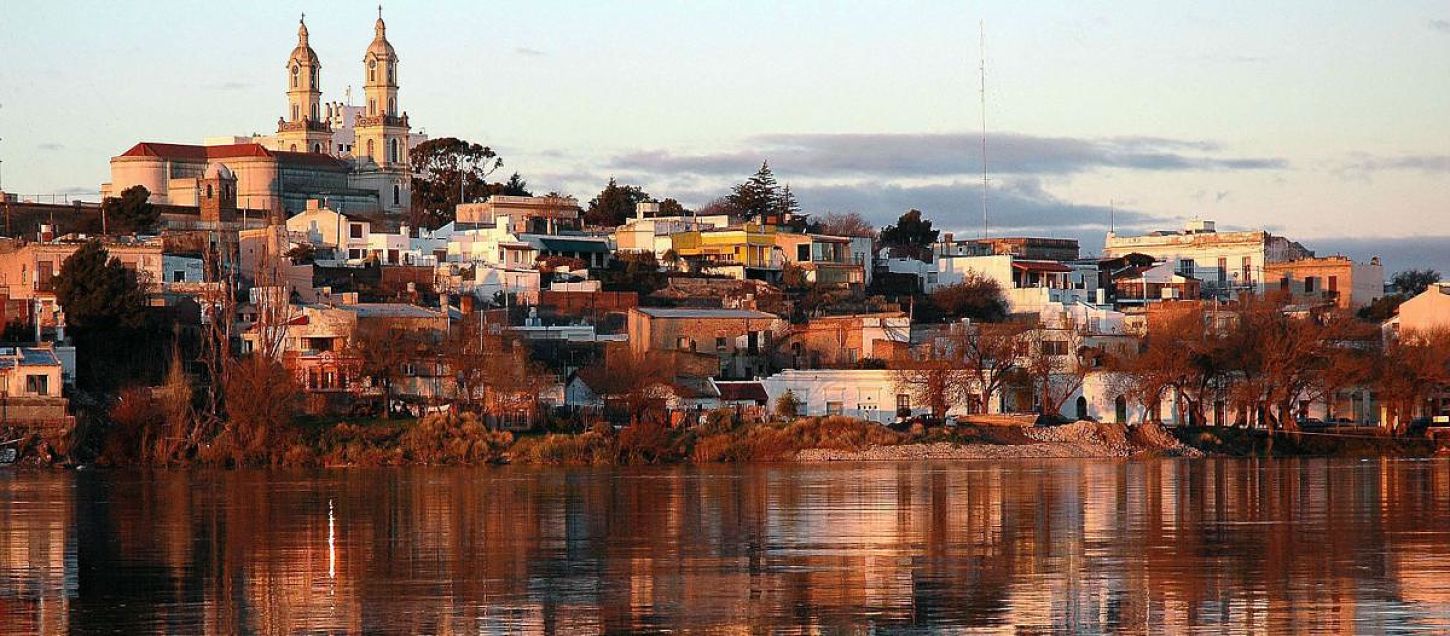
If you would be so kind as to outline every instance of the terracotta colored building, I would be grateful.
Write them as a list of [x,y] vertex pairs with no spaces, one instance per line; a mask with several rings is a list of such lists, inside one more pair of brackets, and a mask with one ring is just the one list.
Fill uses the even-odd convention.
[[637,353],[653,350],[663,351],[678,350],[712,354],[718,359],[720,374],[725,377],[753,377],[767,372],[769,356],[777,336],[785,327],[785,322],[774,314],[742,309],[644,308],[630,309],[627,322],[630,347]]

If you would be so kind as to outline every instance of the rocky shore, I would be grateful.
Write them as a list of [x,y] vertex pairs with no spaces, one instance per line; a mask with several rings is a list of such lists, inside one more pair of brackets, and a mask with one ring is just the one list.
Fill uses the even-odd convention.
[[1161,427],[1145,425],[1130,428],[1123,425],[1081,421],[1058,426],[1018,429],[1022,438],[1013,440],[1011,436],[1003,435],[992,441],[937,441],[874,446],[859,450],[807,449],[798,452],[796,460],[809,462],[860,461],[943,460],[1061,458],[1203,457],[1201,450],[1187,446]]

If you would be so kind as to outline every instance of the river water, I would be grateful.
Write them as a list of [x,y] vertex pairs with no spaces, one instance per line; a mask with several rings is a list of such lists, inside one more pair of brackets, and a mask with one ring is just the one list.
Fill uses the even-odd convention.
[[972,463],[717,466],[646,469],[487,468],[317,471],[0,472],[0,633],[504,633],[773,632],[1258,633],[1417,632],[1450,630],[1450,461],[1209,459],[1205,460],[1057,460]]

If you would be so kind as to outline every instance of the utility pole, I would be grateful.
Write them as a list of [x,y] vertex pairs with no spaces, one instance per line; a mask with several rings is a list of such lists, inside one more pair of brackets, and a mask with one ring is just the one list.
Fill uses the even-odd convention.
[[988,195],[987,127],[985,88],[985,30],[984,21],[979,21],[979,46],[980,62],[979,69],[980,91],[981,121],[981,153],[982,175],[981,197],[983,230],[982,238],[987,238],[989,234]]

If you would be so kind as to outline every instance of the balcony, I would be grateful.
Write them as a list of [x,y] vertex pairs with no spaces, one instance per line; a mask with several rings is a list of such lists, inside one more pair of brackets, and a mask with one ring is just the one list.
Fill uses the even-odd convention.
[[326,121],[321,121],[305,119],[300,121],[288,122],[279,120],[278,128],[278,132],[296,132],[300,131],[317,132],[333,132],[330,123]]
[[361,128],[385,126],[394,127],[408,127],[408,119],[406,115],[400,116],[384,114],[376,115],[361,115],[356,118],[354,125],[355,128]]

